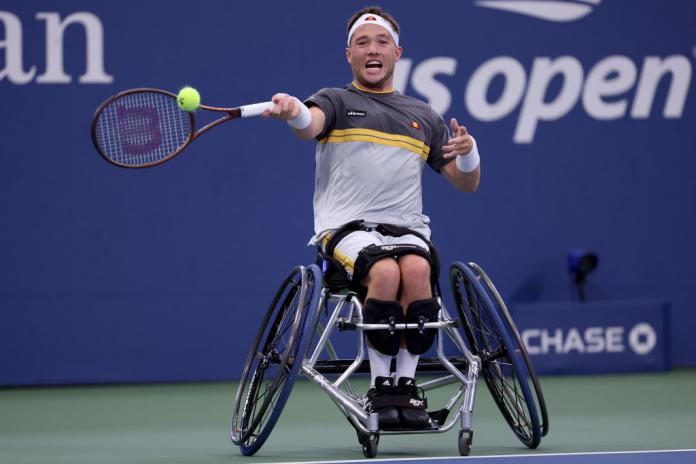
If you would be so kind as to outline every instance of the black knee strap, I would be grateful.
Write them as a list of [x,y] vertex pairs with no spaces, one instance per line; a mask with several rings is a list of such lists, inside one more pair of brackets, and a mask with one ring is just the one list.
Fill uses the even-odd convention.
[[[408,307],[406,314],[406,322],[410,325],[431,322],[437,322],[440,306],[436,297],[412,302]],[[428,329],[416,330],[410,329],[406,331],[405,339],[408,351],[416,356],[425,353],[432,345],[438,329]]]
[[432,242],[419,232],[403,227],[387,224],[382,224],[376,229],[384,235],[389,235],[397,237],[405,235],[415,235],[425,242],[429,248],[429,254],[427,258],[431,265],[431,279],[433,283],[438,281],[440,268],[439,255]]
[[[401,304],[395,301],[385,301],[371,298],[364,301],[363,322],[370,324],[398,324],[404,322],[403,310]],[[398,354],[401,338],[401,331],[395,330],[367,330],[365,333],[372,346],[380,352],[387,355],[394,356]]]

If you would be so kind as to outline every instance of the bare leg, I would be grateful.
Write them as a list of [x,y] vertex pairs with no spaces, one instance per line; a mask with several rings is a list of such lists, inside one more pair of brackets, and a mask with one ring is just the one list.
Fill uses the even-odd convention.
[[[399,264],[401,279],[401,289],[400,302],[405,314],[408,307],[412,302],[425,299],[432,297],[432,289],[430,279],[430,263],[424,258],[417,255],[406,255],[401,257]],[[419,356],[410,353],[406,348],[405,337],[402,337],[400,351],[397,357],[397,361],[396,382],[401,377],[409,377],[414,378],[418,362]]]

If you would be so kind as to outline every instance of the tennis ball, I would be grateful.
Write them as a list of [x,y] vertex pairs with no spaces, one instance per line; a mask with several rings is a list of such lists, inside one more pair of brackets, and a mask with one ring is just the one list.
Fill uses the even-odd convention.
[[177,97],[177,101],[180,108],[185,111],[192,112],[198,108],[200,104],[200,95],[198,91],[192,87],[187,86],[182,88],[179,92]]

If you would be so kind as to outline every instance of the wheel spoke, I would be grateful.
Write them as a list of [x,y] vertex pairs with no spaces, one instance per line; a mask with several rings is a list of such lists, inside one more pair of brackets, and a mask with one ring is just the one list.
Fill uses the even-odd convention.
[[484,378],[498,407],[513,431],[523,443],[530,447],[534,447],[538,445],[541,432],[533,396],[529,386],[529,373],[526,367],[524,355],[519,346],[518,336],[505,324],[509,319],[505,309],[498,306],[499,296],[493,297],[491,287],[480,270],[478,277],[472,270],[475,266],[456,264],[450,270],[450,280],[460,318],[473,353],[481,358],[482,368],[481,374]]
[[308,340],[304,333],[307,317],[313,313],[319,299],[319,290],[313,284],[321,279],[319,268],[313,265],[308,268],[297,267],[292,270],[276,293],[264,318],[262,326],[257,333],[254,347],[245,365],[239,387],[244,389],[237,394],[233,411],[232,438],[235,444],[239,445],[243,454],[252,455],[262,446],[273,428],[286,401],[298,371],[299,364],[295,360],[306,348]]

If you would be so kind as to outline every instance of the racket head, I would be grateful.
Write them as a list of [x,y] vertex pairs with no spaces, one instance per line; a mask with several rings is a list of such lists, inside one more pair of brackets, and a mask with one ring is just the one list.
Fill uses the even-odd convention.
[[102,103],[95,113],[92,124],[91,133],[94,146],[102,157],[111,163],[124,168],[144,168],[159,165],[171,159],[181,152],[194,139],[195,121],[193,114],[179,109],[176,94],[162,90],[150,88],[137,88],[118,93]]

